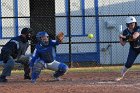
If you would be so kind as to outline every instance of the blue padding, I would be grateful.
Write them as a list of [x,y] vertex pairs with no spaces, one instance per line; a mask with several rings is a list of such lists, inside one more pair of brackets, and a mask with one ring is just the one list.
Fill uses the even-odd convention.
[[37,68],[33,68],[32,71],[31,77],[34,81],[35,80],[39,77],[40,73],[40,71],[37,71]]
[[65,72],[68,70],[68,66],[63,63],[62,63],[60,64],[59,65],[59,70]]
[[[72,62],[92,62],[95,61],[93,62],[98,62],[98,56],[97,52],[91,52],[93,53],[89,52],[91,53],[78,53],[72,54],[71,59],[72,57]],[[67,53],[68,54],[64,53],[66,54],[57,54],[56,59],[57,60],[60,62],[69,62],[69,54]]]
[[36,80],[39,76],[41,74],[37,73],[32,73],[31,78],[32,80]]
[[66,64],[62,63],[58,65],[60,66],[59,67],[58,71],[55,72],[54,77],[56,77],[56,78],[63,75],[67,72],[68,68],[68,66]]

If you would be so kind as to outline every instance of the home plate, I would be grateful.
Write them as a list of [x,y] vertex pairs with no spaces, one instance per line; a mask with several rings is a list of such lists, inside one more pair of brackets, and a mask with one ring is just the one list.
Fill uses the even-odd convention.
[[106,84],[104,83],[112,84],[117,82],[110,81],[107,81],[103,82],[96,82],[100,84]]

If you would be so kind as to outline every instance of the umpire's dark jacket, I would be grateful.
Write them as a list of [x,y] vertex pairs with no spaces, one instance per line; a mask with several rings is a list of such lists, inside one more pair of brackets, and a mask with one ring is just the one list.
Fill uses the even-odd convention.
[[28,39],[27,41],[23,36],[22,38],[22,35],[18,36],[13,38],[2,47],[1,51],[1,55],[0,59],[5,63],[6,63],[10,56],[14,58],[13,59],[19,58],[21,55],[25,55],[25,53],[29,45]]

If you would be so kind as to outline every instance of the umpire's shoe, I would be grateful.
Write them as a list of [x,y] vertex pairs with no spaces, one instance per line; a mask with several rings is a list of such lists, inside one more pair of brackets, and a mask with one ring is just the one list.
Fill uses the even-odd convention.
[[28,75],[24,75],[24,79],[28,79],[31,80],[31,77]]
[[7,82],[8,80],[4,77],[0,76],[0,82]]

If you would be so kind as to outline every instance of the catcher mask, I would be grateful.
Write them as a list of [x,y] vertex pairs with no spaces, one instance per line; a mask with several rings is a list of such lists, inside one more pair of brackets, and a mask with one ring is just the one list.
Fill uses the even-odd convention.
[[48,45],[49,41],[49,34],[48,36],[47,32],[38,32],[36,36],[36,37],[38,41],[38,43],[39,41],[41,45],[44,46]]

